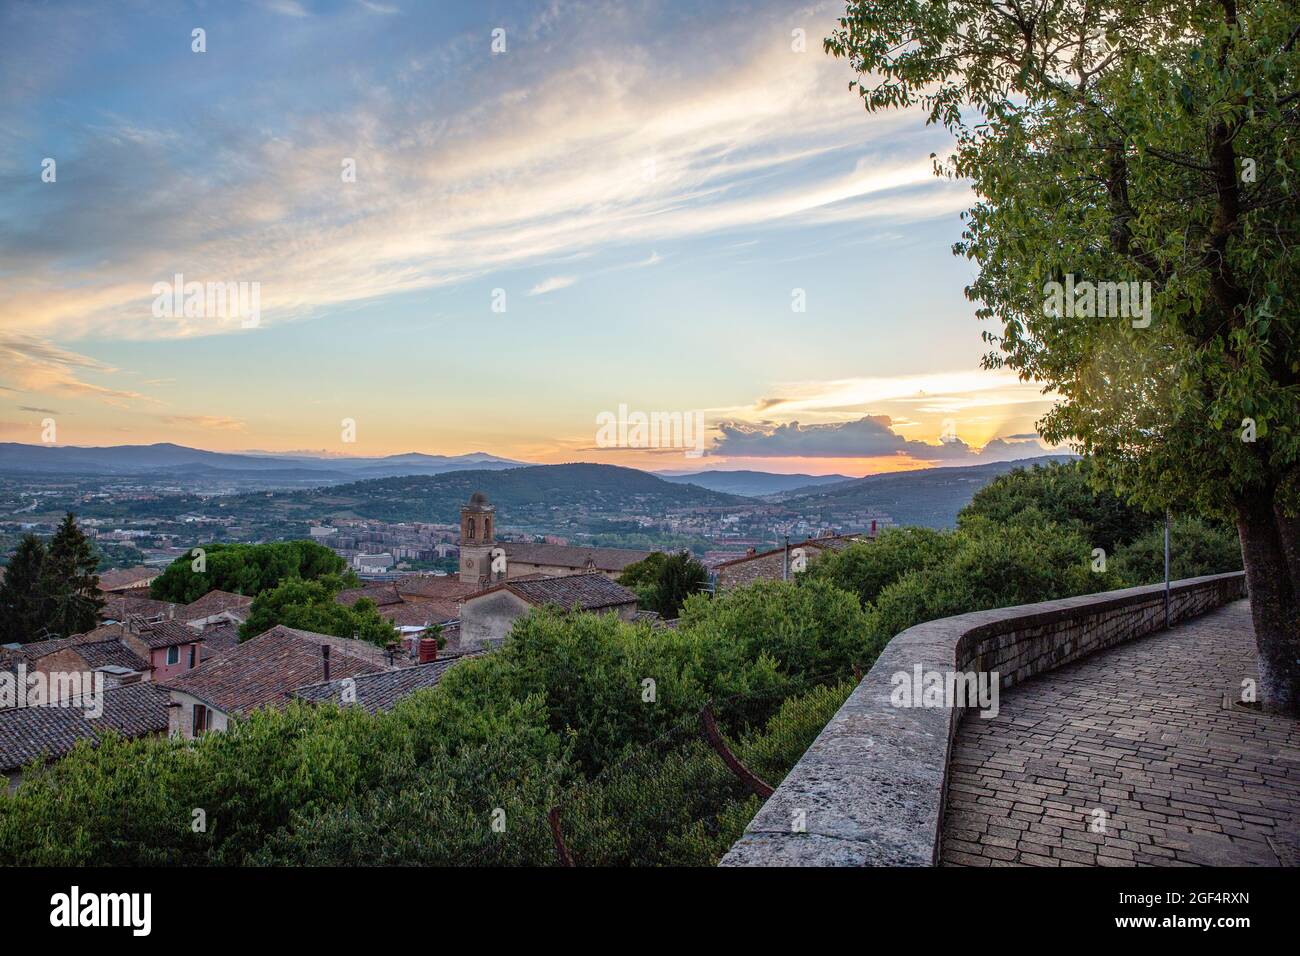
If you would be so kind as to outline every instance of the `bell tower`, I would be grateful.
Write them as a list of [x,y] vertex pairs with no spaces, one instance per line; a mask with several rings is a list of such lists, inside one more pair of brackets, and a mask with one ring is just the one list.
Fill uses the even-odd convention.
[[475,584],[486,583],[490,578],[492,549],[495,543],[495,519],[494,508],[483,493],[476,491],[461,510],[459,571],[461,581]]

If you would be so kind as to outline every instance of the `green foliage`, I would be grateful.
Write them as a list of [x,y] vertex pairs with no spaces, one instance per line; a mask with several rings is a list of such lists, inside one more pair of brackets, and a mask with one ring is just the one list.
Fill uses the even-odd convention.
[[1092,570],[1092,546],[1075,531],[1052,525],[995,525],[986,518],[972,518],[953,537],[953,550],[944,561],[904,574],[899,580],[883,589],[871,610],[871,628],[874,640],[886,642],[915,624],[965,612],[1024,604],[1113,589],[1124,583],[1113,568],[1101,573]]
[[[1242,570],[1242,559],[1240,544],[1235,531],[1225,525],[1196,518],[1179,518],[1172,521],[1170,539],[1170,580]],[[1156,583],[1164,580],[1164,530],[1161,524],[1121,548],[1113,556],[1113,567],[1129,584],[1136,585]]]
[[216,589],[255,597],[289,579],[314,580],[326,575],[344,575],[349,586],[355,584],[355,575],[348,571],[344,560],[329,548],[312,541],[298,540],[257,544],[213,543],[202,546],[201,570],[195,570],[195,563],[199,556],[193,551],[173,561],[153,583],[151,593],[155,599],[190,604],[210,591]]
[[41,569],[45,559],[45,546],[37,536],[29,534],[21,539],[6,569],[4,579],[0,583],[0,643],[27,643],[38,639],[47,624],[47,612],[40,594]]
[[[693,597],[678,631],[622,622],[615,617],[539,611],[520,621],[501,651],[456,665],[436,688],[414,694],[383,715],[293,703],[279,711],[263,710],[192,742],[160,737],[125,742],[109,734],[96,748],[83,743],[61,762],[28,768],[18,793],[0,801],[0,862],[8,864],[232,864],[554,863],[546,812],[562,804],[566,830],[585,862],[713,863],[748,821],[756,802],[698,739],[698,710],[712,695],[724,733],[774,781],[779,780],[848,693],[848,684],[818,688],[820,674],[869,657],[865,648],[866,618],[853,596],[823,585],[774,584],[712,601]],[[754,630],[753,623],[765,612],[783,626]],[[205,810],[206,830],[192,828],[194,808]],[[504,809],[504,832],[492,829],[493,810]]]
[[339,576],[330,574],[321,576],[314,580],[290,578],[268,590],[263,590],[253,601],[247,621],[240,627],[240,641],[250,639],[277,625],[342,637],[354,637],[381,646],[397,641],[399,636],[392,623],[380,616],[373,601],[363,597],[350,606],[338,603],[335,596],[345,583]]
[[79,634],[94,628],[104,602],[98,590],[97,558],[91,544],[78,527],[73,514],[68,512],[47,545],[34,535],[26,535],[20,541],[0,583],[0,643],[25,643]]
[[98,560],[90,543],[77,525],[73,514],[68,512],[47,545],[41,568],[39,587],[42,606],[46,615],[45,624],[54,636],[67,636],[84,632],[95,628],[104,601],[98,590],[99,580],[96,571]]
[[884,529],[873,541],[859,541],[840,551],[828,553],[811,563],[807,572],[799,577],[802,582],[826,581],[841,589],[856,594],[864,607],[875,601],[881,591],[909,571],[920,570],[944,559],[953,550],[953,534],[920,526]]
[[707,583],[708,571],[687,552],[666,553],[654,552],[642,561],[629,565],[619,577],[619,583],[636,591],[640,607],[657,612],[665,619],[676,619],[686,598],[701,591]]
[[1037,524],[1051,523],[1078,531],[1086,540],[1112,554],[1118,546],[1131,541],[1152,527],[1159,517],[1128,504],[1116,494],[1096,488],[1096,466],[1088,458],[1073,462],[1015,470],[996,479],[976,493],[972,501],[959,515],[959,528],[976,518],[986,518],[998,524],[1030,523]]

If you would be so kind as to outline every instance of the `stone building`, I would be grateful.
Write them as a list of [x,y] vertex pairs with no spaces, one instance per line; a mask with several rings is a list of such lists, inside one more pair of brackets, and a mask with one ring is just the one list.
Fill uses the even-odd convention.
[[830,535],[798,542],[791,542],[787,551],[785,546],[763,552],[750,554],[715,566],[717,590],[722,591],[746,585],[762,580],[781,580],[787,576],[787,560],[790,575],[795,574],[826,552],[843,550],[856,540],[870,541],[876,536],[874,530],[868,534]]
[[598,572],[564,576],[506,581],[466,598],[461,605],[460,648],[464,653],[482,650],[499,644],[508,636],[514,622],[535,608],[553,604],[567,611],[612,612],[624,620],[632,620],[637,614],[637,598],[635,593]]
[[460,581],[485,587],[504,581],[533,576],[554,576],[598,572],[608,578],[616,579],[628,565],[643,560],[653,552],[633,549],[574,546],[545,543],[497,541],[495,537],[495,509],[482,492],[475,492],[461,511],[461,528],[459,574]]

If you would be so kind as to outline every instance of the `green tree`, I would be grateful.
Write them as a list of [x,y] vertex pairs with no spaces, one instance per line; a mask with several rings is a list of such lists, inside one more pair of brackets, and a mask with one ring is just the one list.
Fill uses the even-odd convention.
[[953,550],[954,536],[949,532],[920,527],[886,528],[875,540],[854,542],[841,551],[828,553],[810,564],[808,571],[799,577],[800,582],[825,581],[856,595],[864,607],[872,603],[883,589],[909,571],[922,569],[942,560]]
[[1061,397],[1039,426],[1050,442],[1070,442],[1098,463],[1098,478],[1157,514],[1172,505],[1233,518],[1241,541],[1258,647],[1261,697],[1271,709],[1300,709],[1300,287],[1300,213],[1295,172],[1300,161],[1300,42],[1293,0],[1058,0],[1045,4],[1017,0],[851,0],[825,49],[848,60],[862,78],[856,85],[869,110],[916,107],[956,135],[955,154],[937,172],[970,180],[977,198],[955,252],[979,262],[979,274],[966,293],[1001,330],[987,333],[989,367],[1007,366]]
[[189,604],[215,588],[253,597],[290,579],[314,580],[327,575],[342,575],[350,587],[357,584],[355,574],[347,570],[345,561],[331,549],[313,541],[295,540],[257,544],[235,543],[210,543],[196,548],[171,563],[153,583],[150,594],[156,599]]
[[[1197,518],[1179,517],[1172,522],[1170,537],[1170,575],[1172,580],[1242,570],[1242,558],[1238,536],[1227,527]],[[1164,529],[1162,524],[1120,548],[1113,555],[1114,569],[1131,585],[1153,584],[1164,580]]]
[[636,591],[639,605],[645,609],[652,610],[669,619],[676,618],[686,598],[702,590],[708,581],[708,571],[686,551],[670,553],[654,552],[645,559],[630,565],[620,574],[619,583]]
[[1147,532],[1160,518],[1129,503],[1113,492],[1097,489],[1090,480],[1096,468],[1089,459],[1074,462],[1036,465],[1030,469],[1018,468],[995,479],[976,493],[971,501],[959,514],[958,527],[976,517],[985,517],[997,523],[1009,524],[1014,522],[1053,523],[1078,530],[1089,542],[1111,554],[1120,546]]
[[240,641],[248,640],[278,625],[342,637],[354,637],[383,647],[398,640],[398,633],[390,622],[379,615],[373,601],[368,598],[359,599],[351,606],[338,603],[334,598],[344,582],[336,576],[327,576],[317,580],[309,581],[293,578],[259,594],[252,603],[248,619],[240,628]]
[[91,630],[96,626],[104,600],[99,592],[98,559],[90,542],[77,525],[73,514],[69,511],[51,538],[42,563],[38,591],[44,615],[44,626],[53,636],[67,636]]
[[900,632],[919,623],[966,612],[1027,604],[1113,589],[1124,583],[1112,567],[1100,573],[1093,570],[1091,545],[1076,531],[1053,524],[1033,525],[998,525],[985,518],[972,519],[954,538],[952,551],[941,561],[907,573],[882,590],[872,608],[870,628],[875,643],[886,643]]
[[41,573],[46,551],[43,542],[36,535],[28,534],[21,539],[5,570],[4,578],[0,585],[0,643],[26,643],[39,639],[47,623],[47,609],[41,597]]

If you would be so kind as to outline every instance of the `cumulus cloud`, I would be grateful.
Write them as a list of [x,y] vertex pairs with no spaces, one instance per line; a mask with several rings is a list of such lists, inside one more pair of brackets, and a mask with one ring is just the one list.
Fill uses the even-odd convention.
[[1041,454],[1046,451],[1036,440],[1018,441],[995,439],[978,451],[956,437],[933,444],[904,438],[894,431],[889,416],[877,415],[840,423],[803,425],[796,421],[783,424],[763,426],[739,421],[725,421],[718,424],[720,436],[710,454],[744,457],[864,458],[886,456],[905,456],[918,460],[938,463],[1004,460]]

